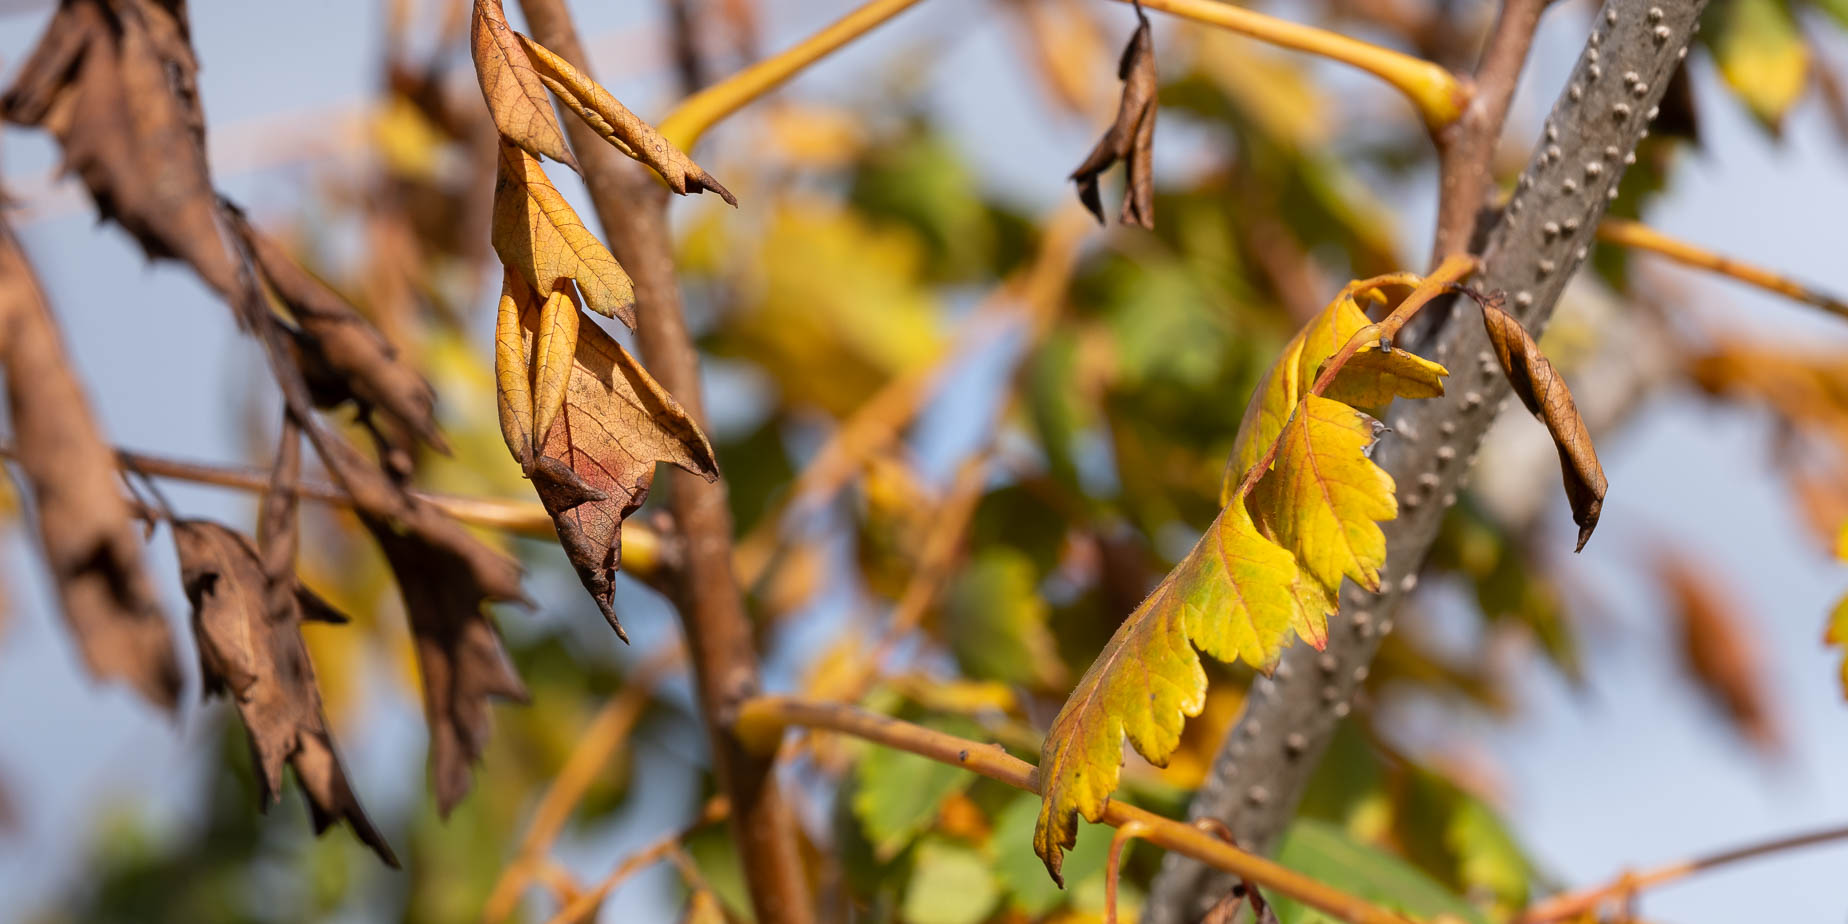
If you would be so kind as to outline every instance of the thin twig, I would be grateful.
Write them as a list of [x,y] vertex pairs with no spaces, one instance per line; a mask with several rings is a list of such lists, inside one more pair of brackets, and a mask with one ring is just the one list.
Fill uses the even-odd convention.
[[729,803],[720,795],[708,801],[695,821],[684,829],[655,841],[625,858],[596,886],[548,919],[548,924],[570,924],[591,919],[610,892],[637,873],[655,863],[672,856],[682,842],[701,827],[725,819],[729,813]]
[[1818,292],[1775,271],[1733,259],[1670,236],[1639,222],[1621,219],[1607,218],[1598,226],[1598,241],[1656,254],[1687,266],[1720,274],[1818,308],[1840,317],[1848,318],[1848,304],[1834,297]]
[[1216,0],[1140,0],[1143,7],[1232,31],[1272,44],[1328,58],[1370,72],[1400,91],[1419,111],[1427,126],[1435,132],[1455,122],[1462,114],[1472,92],[1469,85],[1441,66],[1417,57],[1312,26],[1279,19]]
[[1709,870],[1774,853],[1826,843],[1848,840],[1848,825],[1778,838],[1667,864],[1637,873],[1626,873],[1601,886],[1557,896],[1532,906],[1519,918],[1520,924],[1541,924],[1573,918],[1595,911],[1607,901],[1628,899],[1638,892]]
[[618,748],[626,741],[644,713],[662,676],[684,662],[684,648],[676,642],[651,656],[633,675],[620,693],[608,701],[579,736],[573,750],[542,796],[513,860],[503,870],[484,905],[483,918],[485,924],[496,924],[511,915],[528,881],[544,870],[548,851],[583,796]]
[[1439,212],[1432,253],[1434,262],[1445,254],[1469,251],[1479,215],[1491,184],[1494,155],[1539,19],[1551,0],[1505,0],[1480,58],[1472,82],[1475,89],[1460,118],[1435,135],[1439,149]]
[[920,0],[871,0],[793,47],[763,60],[706,88],[683,101],[659,123],[659,132],[681,150],[690,150],[711,126],[774,89],[810,65],[915,5]]
[[[1036,767],[1007,753],[1000,745],[985,744],[842,704],[815,702],[787,696],[758,696],[741,703],[736,731],[741,740],[761,754],[774,754],[785,729],[792,726],[833,730],[963,768],[1028,792],[1039,792],[1039,779]],[[1101,822],[1114,827],[1140,825],[1145,840],[1264,886],[1352,924],[1410,924],[1406,918],[1261,857],[1245,853],[1199,829],[1112,799],[1106,806]]]

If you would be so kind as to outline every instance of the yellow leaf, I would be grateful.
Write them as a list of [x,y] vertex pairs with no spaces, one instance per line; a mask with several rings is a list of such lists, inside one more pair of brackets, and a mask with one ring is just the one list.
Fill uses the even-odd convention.
[[1845,696],[1848,696],[1848,597],[1844,597],[1834,607],[1824,638],[1825,642],[1844,648],[1843,661],[1841,667],[1841,679]]
[[549,157],[577,169],[577,164],[567,146],[542,82],[504,17],[501,0],[476,0],[471,27],[471,49],[481,89],[495,125],[502,136],[532,155]]
[[674,192],[682,195],[710,189],[735,208],[737,200],[727,189],[596,82],[567,61],[523,35],[518,38],[544,84],[554,92],[562,103],[594,130],[624,153],[654,169]]
[[1035,834],[1035,849],[1057,880],[1064,850],[1076,842],[1076,814],[1097,822],[1118,782],[1124,736],[1151,764],[1164,765],[1179,743],[1185,717],[1197,716],[1205,706],[1207,678],[1195,648],[1227,663],[1242,659],[1259,667],[1273,662],[1284,646],[1298,607],[1292,586],[1298,574],[1293,555],[1259,534],[1240,496],[1214,520],[1187,556],[1120,626],[1065,703],[1046,736],[1040,762],[1043,802]]
[[1807,84],[1810,58],[1809,48],[1784,0],[1730,0],[1723,14],[1723,23],[1714,38],[1714,54],[1721,76],[1735,94],[1763,124],[1775,130],[1785,113],[1799,100]]
[[524,470],[530,470],[533,458],[533,404],[530,386],[530,366],[523,340],[521,318],[531,297],[530,291],[511,269],[506,269],[497,314],[495,350],[495,372],[500,423],[507,447]]
[[534,293],[551,293],[568,280],[575,280],[586,304],[599,313],[635,327],[633,283],[611,253],[584,225],[576,213],[545,175],[539,161],[519,147],[503,142],[494,198],[492,244],[502,263],[520,274]]
[[[1222,487],[1221,502],[1226,502],[1244,475],[1269,449],[1304,394],[1308,392],[1324,363],[1370,321],[1356,303],[1356,296],[1372,289],[1357,283],[1349,285],[1290,341],[1253,394],[1242,421]],[[1422,398],[1443,394],[1442,378],[1448,374],[1443,367],[1402,350],[1382,354],[1375,343],[1354,355],[1330,384],[1325,396],[1339,401],[1374,408],[1384,407],[1393,397]]]
[[1276,463],[1253,490],[1253,505],[1269,536],[1294,553],[1302,568],[1333,595],[1345,575],[1370,591],[1379,589],[1378,571],[1386,556],[1385,538],[1376,521],[1394,518],[1397,511],[1392,477],[1363,454],[1374,439],[1375,420],[1343,403],[1307,394],[1282,435]]
[[581,314],[576,299],[568,288],[553,291],[542,306],[538,325],[533,386],[533,438],[535,452],[542,447],[566,399],[568,380],[573,368]]

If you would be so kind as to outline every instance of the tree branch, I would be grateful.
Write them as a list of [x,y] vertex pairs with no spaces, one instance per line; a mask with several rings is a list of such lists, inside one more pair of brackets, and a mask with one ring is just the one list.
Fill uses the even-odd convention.
[[1436,134],[1440,155],[1439,215],[1432,251],[1433,262],[1448,254],[1469,250],[1477,221],[1489,190],[1495,151],[1540,17],[1551,0],[1505,0],[1481,57],[1474,78],[1474,92],[1459,119]]
[[[761,696],[743,701],[738,712],[737,735],[760,754],[774,754],[789,725],[832,730],[967,769],[1027,792],[1039,792],[1038,768],[1007,753],[1000,745],[974,741],[838,703],[813,702],[786,696]],[[1196,827],[1169,819],[1114,799],[1107,805],[1102,822],[1114,827],[1136,826],[1137,837],[1263,886],[1352,924],[1410,924],[1404,917],[1253,854],[1246,853]]]
[[1602,886],[1558,896],[1533,906],[1518,919],[1521,924],[1545,924],[1579,917],[1595,911],[1607,901],[1629,899],[1641,890],[1657,886],[1714,868],[1782,851],[1848,840],[1848,826],[1841,826],[1767,841],[1667,864],[1637,873],[1627,873]]
[[[1361,685],[1401,598],[1415,588],[1420,568],[1488,427],[1510,393],[1480,323],[1470,314],[1455,312],[1409,348],[1450,365],[1454,373],[1446,395],[1395,409],[1388,417],[1393,434],[1379,445],[1374,456],[1399,485],[1400,516],[1383,524],[1389,551],[1378,596],[1347,584],[1325,653],[1299,644],[1286,652],[1272,676],[1255,681],[1247,705],[1190,808],[1190,817],[1223,819],[1241,843],[1261,851],[1271,848],[1293,815],[1308,778]],[[1538,336],[1567,281],[1584,261],[1607,203],[1695,31],[1704,0],[1656,6],[1645,0],[1608,0],[1594,20],[1594,31],[1545,125],[1544,135],[1508,203],[1487,233],[1479,285],[1507,292],[1514,317]],[[1195,862],[1169,856],[1145,909],[1145,920],[1157,924],[1196,920],[1230,885]]]
[[[704,721],[711,739],[715,773],[731,805],[731,826],[759,924],[805,924],[813,913],[793,819],[772,775],[772,762],[743,750],[730,731],[737,703],[758,692],[760,681],[750,624],[733,570],[732,525],[725,482],[708,483],[670,468],[665,474],[671,509],[685,541],[685,565],[670,591],[684,626]],[[568,119],[568,134],[598,216],[613,251],[634,282],[640,314],[638,341],[650,370],[696,422],[706,422],[697,351],[685,325],[666,214],[668,192],[647,168],[625,157],[581,120]],[[522,0],[535,39],[591,73],[564,0]]]

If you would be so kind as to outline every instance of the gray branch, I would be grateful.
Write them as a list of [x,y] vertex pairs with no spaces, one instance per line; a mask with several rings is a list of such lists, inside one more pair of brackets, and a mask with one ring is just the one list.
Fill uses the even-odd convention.
[[[1256,681],[1247,705],[1190,808],[1191,818],[1216,818],[1229,826],[1240,847],[1268,853],[1294,814],[1302,791],[1366,675],[1401,598],[1414,589],[1421,566],[1491,423],[1510,394],[1474,306],[1459,304],[1412,349],[1446,364],[1453,373],[1443,398],[1401,403],[1388,417],[1392,432],[1376,447],[1375,458],[1394,478],[1399,494],[1400,517],[1383,525],[1389,550],[1379,595],[1346,585],[1325,652],[1298,645],[1286,652],[1271,678]],[[1567,86],[1551,110],[1542,138],[1506,207],[1488,228],[1478,286],[1508,293],[1507,307],[1536,336],[1543,329],[1567,281],[1585,260],[1603,213],[1652,118],[1671,76],[1684,58],[1706,0],[1606,0]],[[1144,913],[1151,924],[1196,922],[1233,884],[1222,875],[1175,854],[1166,855]]]

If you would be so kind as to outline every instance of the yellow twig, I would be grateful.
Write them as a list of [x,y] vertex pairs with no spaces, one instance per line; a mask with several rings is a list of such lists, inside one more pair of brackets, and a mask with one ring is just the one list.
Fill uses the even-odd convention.
[[1636,892],[1680,879],[1699,872],[1781,851],[1827,843],[1848,840],[1848,825],[1775,839],[1700,857],[1683,860],[1636,873],[1624,873],[1609,883],[1597,887],[1557,896],[1532,906],[1519,919],[1520,924],[1542,924],[1576,918],[1594,912],[1608,901],[1633,897]]
[[1620,219],[1605,219],[1598,228],[1597,236],[1600,241],[1656,254],[1690,267],[1711,271],[1821,309],[1837,316],[1848,317],[1848,303],[1809,288],[1775,271],[1736,260],[1669,236],[1642,223]]
[[[1022,790],[1039,792],[1038,772],[1034,766],[1007,754],[999,745],[984,744],[841,704],[812,702],[785,696],[757,696],[742,702],[734,729],[740,740],[759,754],[774,754],[786,727],[795,726],[832,730],[964,768]],[[1352,924],[1410,924],[1406,918],[1268,860],[1237,849],[1192,826],[1178,822],[1113,799],[1106,806],[1102,822],[1115,827],[1139,824],[1147,841],[1264,886]]]
[[795,46],[752,65],[712,85],[681,102],[658,126],[659,133],[683,151],[689,151],[711,126],[780,85],[805,68],[916,4],[920,0],[871,0]]
[[1315,27],[1278,19],[1218,0],[1141,0],[1141,6],[1232,31],[1275,45],[1324,57],[1368,71],[1396,88],[1418,108],[1427,126],[1434,132],[1456,121],[1462,114],[1471,93],[1469,85],[1448,70],[1432,62]]
[[547,864],[546,855],[568,818],[616,750],[625,742],[643,714],[663,673],[684,662],[684,649],[677,643],[652,656],[634,675],[621,693],[609,700],[583,732],[561,770],[550,783],[537,808],[515,856],[501,874],[492,889],[483,909],[484,924],[497,924],[512,914],[528,881],[542,875]]

